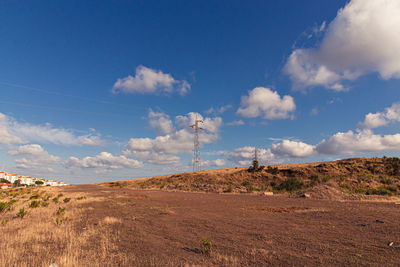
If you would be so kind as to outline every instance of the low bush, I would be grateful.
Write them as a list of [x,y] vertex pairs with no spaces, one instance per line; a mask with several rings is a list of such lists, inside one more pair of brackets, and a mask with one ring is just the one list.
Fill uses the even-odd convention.
[[201,242],[201,253],[206,255],[209,256],[211,254],[212,250],[213,244],[212,242],[207,240],[207,239],[203,237],[201,240],[202,244]]
[[15,215],[20,218],[21,218],[21,219],[25,217],[25,214],[26,216],[28,212],[26,211],[25,211],[24,207],[22,208],[20,208],[19,212]]
[[279,173],[279,169],[276,167],[274,167],[268,166],[266,170],[266,172],[270,173],[271,174],[275,175]]
[[34,200],[30,203],[29,207],[32,208],[36,208],[41,206],[41,202],[38,200]]
[[0,212],[3,212],[11,210],[12,208],[13,203],[17,202],[15,201],[17,200],[10,200],[12,201],[4,202],[0,202]]
[[392,192],[391,192],[388,190],[384,188],[380,187],[381,188],[375,188],[369,189],[366,191],[366,195],[385,195],[392,196]]
[[68,203],[71,199],[72,198],[64,198],[63,201],[64,203]]
[[296,178],[294,177],[289,177],[279,185],[277,187],[278,190],[282,191],[286,191],[290,192],[302,189],[302,188],[304,185],[304,183]]
[[57,217],[55,221],[55,225],[58,226],[62,224],[67,220],[68,220],[68,217]]
[[64,207],[65,208],[59,207],[56,212],[57,215],[61,215],[65,213],[66,208]]

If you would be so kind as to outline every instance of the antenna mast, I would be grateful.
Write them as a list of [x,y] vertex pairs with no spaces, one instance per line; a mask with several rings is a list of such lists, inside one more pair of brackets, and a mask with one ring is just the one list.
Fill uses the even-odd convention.
[[198,120],[196,115],[195,123],[190,127],[194,128],[195,133],[194,140],[193,160],[193,171],[200,171],[201,164],[200,155],[200,151],[199,134],[199,130],[204,128],[199,127],[199,123],[203,123],[203,121],[202,120]]

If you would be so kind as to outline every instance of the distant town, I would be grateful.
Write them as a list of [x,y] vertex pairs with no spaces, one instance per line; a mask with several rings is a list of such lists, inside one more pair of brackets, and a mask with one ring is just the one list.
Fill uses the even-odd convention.
[[69,185],[65,182],[59,182],[55,180],[48,180],[41,178],[34,178],[30,176],[20,176],[16,174],[9,174],[2,171],[0,171],[0,189],[4,189],[12,187],[19,187],[23,186],[27,187],[44,186],[64,186]]

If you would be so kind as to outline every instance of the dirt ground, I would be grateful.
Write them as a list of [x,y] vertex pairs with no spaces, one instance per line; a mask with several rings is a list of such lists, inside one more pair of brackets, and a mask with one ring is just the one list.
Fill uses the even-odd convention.
[[[115,224],[107,229],[114,238],[114,252],[123,255],[123,259],[110,257],[102,263],[106,266],[268,266],[400,266],[400,204],[393,201],[382,202],[321,200],[280,196],[268,196],[229,194],[174,192],[139,190],[128,188],[113,188],[94,185],[80,185],[63,188],[65,194],[83,194],[91,198],[101,198],[102,201],[87,202],[80,204],[86,209],[85,216],[74,220],[74,230],[82,233],[89,227],[102,227],[97,223],[107,217]],[[202,253],[202,237],[212,243],[210,256]],[[81,253],[90,253],[90,247],[81,247]],[[92,242],[97,242],[95,237]]]

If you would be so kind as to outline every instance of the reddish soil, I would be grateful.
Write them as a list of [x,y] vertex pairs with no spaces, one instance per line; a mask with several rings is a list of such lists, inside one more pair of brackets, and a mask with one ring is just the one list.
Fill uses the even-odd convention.
[[[382,202],[321,200],[280,196],[264,196],[244,194],[222,194],[155,191],[88,185],[65,187],[66,192],[81,192],[88,196],[100,196],[105,200],[84,204],[91,207],[86,217],[76,223],[77,230],[83,231],[87,225],[94,225],[107,215],[121,219],[122,223],[110,231],[120,238],[116,241],[119,253],[126,255],[126,266],[137,266],[139,261],[142,266],[306,266],[400,266],[400,206],[394,202]],[[205,255],[201,253],[201,239],[204,237],[213,244],[211,254]],[[106,262],[107,266],[119,266],[119,262]]]

